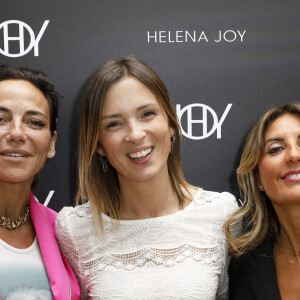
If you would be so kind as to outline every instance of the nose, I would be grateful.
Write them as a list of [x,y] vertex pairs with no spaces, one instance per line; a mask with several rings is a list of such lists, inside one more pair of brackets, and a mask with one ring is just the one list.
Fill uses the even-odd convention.
[[290,147],[287,152],[287,156],[286,158],[288,163],[299,162],[300,160],[300,149],[299,145],[294,145]]
[[17,143],[24,142],[27,140],[27,136],[25,133],[24,127],[21,121],[12,121],[7,133],[6,137],[6,141],[9,142],[15,142]]
[[137,144],[141,144],[146,135],[146,133],[143,127],[137,122],[133,122],[127,126],[126,133],[125,141]]

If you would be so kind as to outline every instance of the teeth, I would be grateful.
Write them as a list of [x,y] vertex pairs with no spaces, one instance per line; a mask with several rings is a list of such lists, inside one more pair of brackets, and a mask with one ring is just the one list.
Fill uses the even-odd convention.
[[134,159],[138,159],[144,157],[150,153],[151,153],[152,149],[151,146],[150,148],[143,150],[142,151],[130,154],[129,155],[130,158]]
[[300,179],[300,173],[296,174],[292,174],[285,177],[288,179]]
[[24,157],[24,155],[19,153],[7,153],[9,154],[5,154],[5,156],[18,157]]

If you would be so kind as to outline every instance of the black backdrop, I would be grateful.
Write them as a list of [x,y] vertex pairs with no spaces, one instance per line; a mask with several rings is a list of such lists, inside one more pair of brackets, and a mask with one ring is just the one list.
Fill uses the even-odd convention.
[[[191,0],[187,1],[169,0],[78,0],[66,1],[0,0],[0,63],[27,67],[45,71],[63,97],[60,107],[56,157],[48,162],[41,174],[40,182],[34,193],[41,202],[51,198],[49,206],[57,211],[66,205],[72,205],[76,190],[76,158],[80,101],[85,84],[89,76],[106,61],[133,54],[147,63],[157,72],[165,83],[181,118],[181,124],[185,134],[182,144],[182,156],[184,172],[189,182],[209,190],[237,192],[234,171],[237,166],[244,138],[250,127],[264,111],[273,106],[300,99],[299,71],[300,67],[300,1],[242,1]],[[222,40],[218,42],[221,31]]]

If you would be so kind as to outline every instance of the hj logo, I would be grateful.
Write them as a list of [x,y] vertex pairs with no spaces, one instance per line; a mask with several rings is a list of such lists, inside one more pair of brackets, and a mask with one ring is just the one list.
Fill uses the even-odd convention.
[[[217,115],[213,109],[207,105],[203,104],[195,103],[197,104],[191,104],[181,109],[181,105],[177,103],[176,108],[177,114],[180,124],[182,130],[182,134],[186,137],[190,139],[197,140],[204,139],[208,137],[217,131],[217,139],[221,139],[221,127],[228,113],[232,106],[232,104],[228,104],[219,121]],[[202,111],[202,119],[192,119],[192,110],[199,107]],[[193,133],[193,124],[202,124],[202,135],[194,136]],[[185,131],[182,126],[181,121],[182,123],[182,117],[185,112],[187,112],[187,119],[186,117],[187,127],[186,125],[187,130]],[[209,120],[208,115],[211,114],[212,120]],[[208,125],[213,124],[209,131],[208,126]]]
[[[34,49],[34,56],[39,56],[39,42],[47,27],[50,20],[45,20],[36,38],[31,27],[27,24],[21,21],[15,20],[9,20],[11,21],[6,21],[0,24],[0,31],[3,30],[3,49],[0,48],[0,54],[10,57],[19,57],[25,55],[33,49]],[[10,53],[10,41],[19,41],[19,53]],[[17,25],[18,27],[18,36],[9,36],[9,27],[14,27]],[[30,41],[25,49],[25,34],[29,33]]]

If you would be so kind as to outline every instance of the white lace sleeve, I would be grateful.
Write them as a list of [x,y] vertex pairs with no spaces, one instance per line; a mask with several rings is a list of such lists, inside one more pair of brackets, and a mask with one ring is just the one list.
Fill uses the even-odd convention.
[[56,233],[56,237],[60,248],[66,257],[74,271],[80,285],[82,295],[81,299],[89,299],[85,296],[86,292],[83,288],[82,281],[81,283],[80,277],[81,269],[80,271],[79,255],[76,242],[76,239],[73,233],[72,226],[71,227],[72,221],[72,215],[73,207],[64,207],[59,213],[56,219],[55,225]]
[[[220,276],[220,279],[217,294],[218,299],[227,299],[228,297],[228,283],[229,285],[228,269],[230,258],[227,253],[228,249],[228,244],[227,239],[224,239],[224,243],[225,259],[224,268]],[[224,222],[238,209],[238,205],[236,200],[234,196],[232,194],[225,192],[224,192],[220,194],[223,202],[224,212]],[[236,234],[237,235],[240,230],[240,225],[235,223],[230,226],[230,230],[234,235]]]

